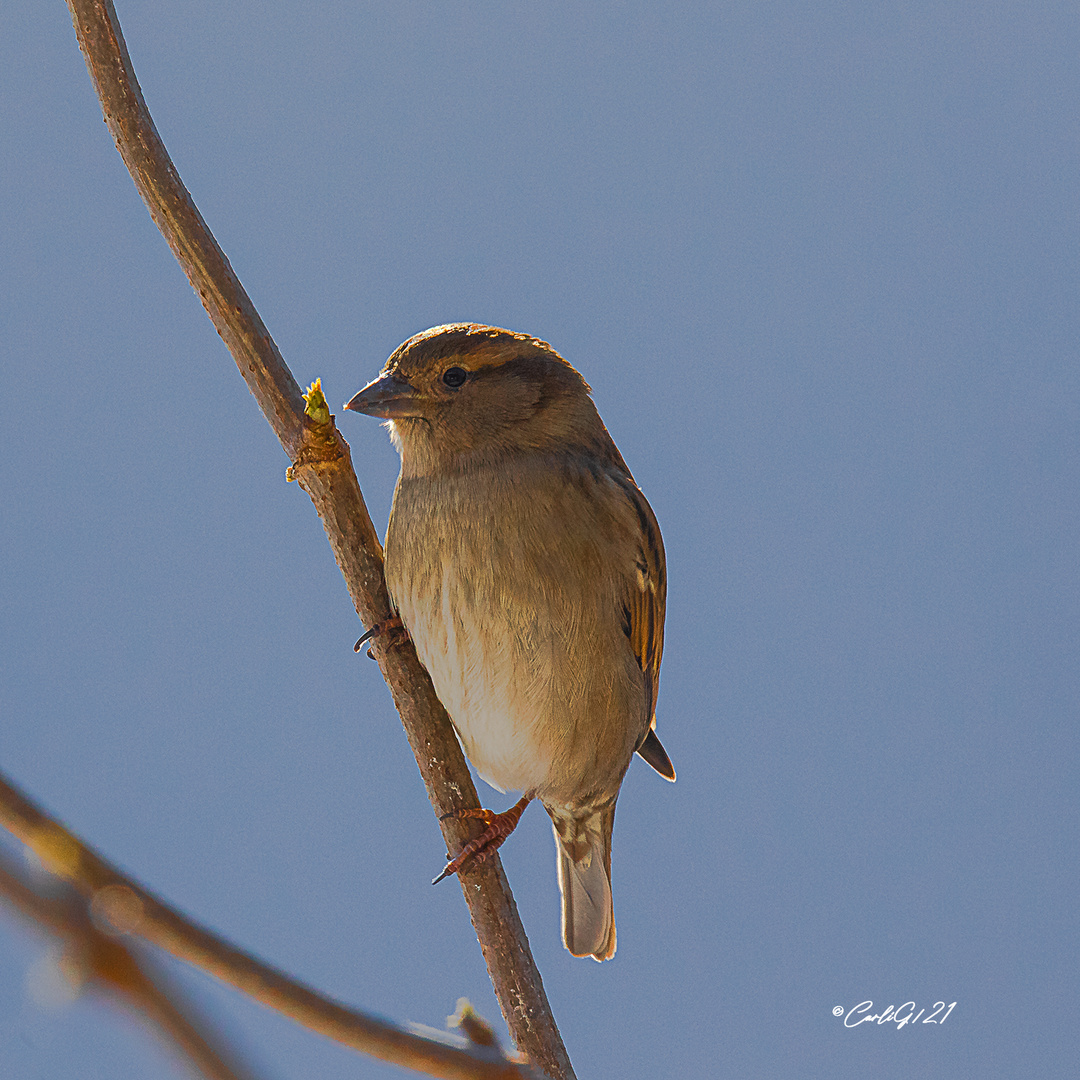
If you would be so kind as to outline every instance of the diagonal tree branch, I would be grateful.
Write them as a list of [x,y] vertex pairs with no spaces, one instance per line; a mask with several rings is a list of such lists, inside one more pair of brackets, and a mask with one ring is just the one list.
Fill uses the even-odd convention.
[[[254,307],[184,187],[158,135],[138,86],[111,0],[68,0],[78,40],[116,145],[152,217],[169,244],[293,464],[291,474],[309,494],[321,518],[358,614],[368,627],[384,622],[391,613],[382,568],[382,551],[351,465],[349,450],[319,394],[306,413],[302,394]],[[500,861],[495,856],[459,877],[498,1001],[518,1049],[555,1080],[570,1080],[574,1077]],[[472,780],[448,718],[410,641],[391,646],[375,645],[377,658],[401,717],[437,817],[479,804]],[[469,838],[470,824],[449,818],[441,826],[452,850]]]
[[[265,1005],[338,1042],[387,1061],[449,1080],[528,1080],[533,1070],[510,1062],[498,1053],[479,1054],[424,1038],[391,1023],[347,1007],[294,980],[185,917],[126,876],[43,811],[0,774],[0,824],[30,847],[49,870],[63,879],[88,903],[79,913],[69,904],[41,896],[18,879],[0,858],[0,896],[43,926],[79,945],[90,944],[90,971],[168,1032],[181,1045],[190,1040],[190,1032],[161,999],[161,993],[124,946],[98,929],[105,926],[120,934],[134,934],[218,978]],[[237,1080],[236,1070],[220,1073],[220,1080]]]
[[86,981],[94,989],[127,1007],[136,1017],[157,1027],[208,1080],[254,1080],[254,1074],[241,1062],[176,984],[128,945],[106,934],[90,919],[89,908],[73,888],[66,886],[62,895],[44,895],[32,886],[14,858],[0,851],[0,898],[19,914],[63,943],[65,959],[74,963],[80,983]]

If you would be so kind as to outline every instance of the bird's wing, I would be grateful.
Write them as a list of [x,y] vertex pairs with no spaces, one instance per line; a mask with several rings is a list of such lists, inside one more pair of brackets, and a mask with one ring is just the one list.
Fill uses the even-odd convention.
[[628,581],[627,597],[624,611],[626,633],[644,676],[650,724],[636,750],[659,773],[669,779],[675,779],[674,769],[655,732],[655,713],[659,684],[659,672],[662,654],[666,597],[666,566],[663,544],[657,520],[644,495],[629,476],[618,476],[618,481],[635,512],[639,523],[638,545],[635,557],[634,573]]

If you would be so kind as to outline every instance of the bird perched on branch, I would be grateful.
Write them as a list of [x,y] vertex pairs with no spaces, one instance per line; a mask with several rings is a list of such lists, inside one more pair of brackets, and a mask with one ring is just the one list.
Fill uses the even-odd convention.
[[402,461],[385,542],[385,572],[391,599],[478,774],[499,790],[525,793],[518,805],[501,814],[473,811],[488,827],[445,867],[442,877],[499,847],[533,797],[540,800],[554,824],[565,945],[573,955],[608,959],[617,945],[610,880],[610,845],[618,790],[635,751],[671,781],[675,770],[654,731],[666,596],[665,556],[657,520],[596,411],[584,378],[543,340],[474,323],[432,328],[409,339],[392,354],[379,377],[350,399],[345,408],[385,419]]

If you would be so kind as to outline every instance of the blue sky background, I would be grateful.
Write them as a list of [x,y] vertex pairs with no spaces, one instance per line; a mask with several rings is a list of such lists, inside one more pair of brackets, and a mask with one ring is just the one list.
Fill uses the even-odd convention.
[[[1077,1060],[1077,751],[1080,482],[1078,330],[1080,13],[1074,3],[443,3],[116,2],[146,98],[176,164],[300,382],[320,376],[335,409],[413,332],[451,320],[488,322],[544,337],[579,368],[664,529],[671,586],[658,727],[680,774],[672,787],[635,763],[620,797],[613,865],[620,952],[608,965],[571,959],[560,946],[553,844],[545,815],[533,809],[502,853],[577,1075],[590,1078],[777,1077],[896,1080],[1070,1075]],[[445,850],[378,669],[351,651],[360,629],[308,498],[282,478],[287,461],[133,188],[104,126],[62,2],[9,0],[0,11],[0,306],[4,467],[0,476],[0,766],[110,858],[229,938],[342,999],[393,1018],[440,1025],[462,994],[493,1020],[496,1007],[457,885],[429,886]],[[42,1010],[24,989],[43,944],[0,915],[0,1060],[11,1077],[166,1079],[181,1074],[167,1053],[93,1000]],[[179,976],[271,1077],[395,1077],[184,969]],[[380,427],[336,409],[375,522],[384,528],[398,460]],[[957,1001],[945,1025],[843,1027],[832,1009]]]

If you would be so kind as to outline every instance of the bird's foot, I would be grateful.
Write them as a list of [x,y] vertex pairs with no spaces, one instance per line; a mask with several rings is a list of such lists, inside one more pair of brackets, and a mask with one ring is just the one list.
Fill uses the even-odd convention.
[[[409,636],[408,632],[397,613],[390,615],[387,619],[371,627],[354,645],[354,652],[359,652],[366,642],[378,639],[386,639],[384,644],[388,647],[401,644],[408,640]],[[367,652],[369,659],[375,659],[373,651],[370,647]]]
[[465,809],[445,815],[441,820],[475,818],[481,820],[487,827],[479,837],[467,843],[456,857],[450,860],[439,875],[433,879],[432,885],[453,874],[457,873],[467,865],[481,863],[499,848],[503,842],[515,829],[525,808],[534,796],[528,792],[512,807],[504,812],[498,813],[485,809]]

